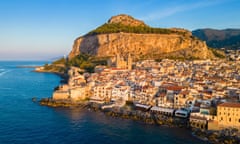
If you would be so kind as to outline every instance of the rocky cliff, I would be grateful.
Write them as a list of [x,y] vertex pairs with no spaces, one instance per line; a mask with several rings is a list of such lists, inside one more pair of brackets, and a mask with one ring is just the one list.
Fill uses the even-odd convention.
[[130,16],[124,15],[119,15],[111,18],[107,23],[93,31],[81,37],[77,38],[74,42],[73,48],[69,55],[70,60],[73,57],[82,53],[94,55],[101,57],[109,56],[113,56],[119,53],[123,55],[130,53],[135,59],[146,58],[174,57],[184,57],[197,58],[204,59],[213,57],[213,54],[208,49],[205,43],[191,35],[191,32],[181,29],[168,29],[152,28],[148,26],[141,21],[140,20],[136,20]]
[[122,14],[120,15],[115,16],[111,17],[108,21],[108,24],[119,24],[119,23],[124,25],[133,26],[146,26],[146,24],[142,21],[135,19],[132,17],[128,15]]

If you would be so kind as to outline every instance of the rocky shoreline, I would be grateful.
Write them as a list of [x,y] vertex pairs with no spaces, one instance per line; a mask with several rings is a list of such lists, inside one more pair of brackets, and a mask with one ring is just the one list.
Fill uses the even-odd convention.
[[48,73],[58,75],[61,79],[61,81],[59,82],[63,83],[67,83],[67,81],[69,77],[67,73],[64,73],[56,71],[47,70],[41,69],[37,69],[37,67],[34,71],[33,69],[33,72],[40,73]]
[[192,129],[192,135],[204,141],[215,144],[239,144],[240,142],[240,138],[238,134],[236,133],[239,133],[237,129],[225,129],[218,131],[204,131],[197,129]]
[[50,98],[44,98],[39,101],[39,104],[43,106],[56,107],[63,107],[67,108],[71,107],[87,109],[97,112],[102,112],[107,115],[113,117],[123,118],[126,119],[130,119],[143,122],[148,124],[165,125],[171,127],[185,127],[189,128],[189,125],[186,119],[178,118],[170,116],[148,112],[146,112],[139,110],[134,109],[132,105],[126,105],[122,107],[117,107],[102,109],[103,104],[100,104],[87,101],[72,102],[71,100],[53,100]]
[[74,108],[86,109],[95,112],[101,112],[108,116],[114,117],[117,118],[129,119],[147,124],[162,126],[175,127],[184,128],[188,129],[192,131],[192,135],[206,142],[206,143],[221,144],[239,144],[240,140],[239,133],[237,129],[226,129],[219,131],[212,131],[202,130],[194,128],[191,128],[189,124],[188,119],[178,118],[179,117],[168,116],[161,114],[154,113],[147,111],[143,111],[135,109],[134,108],[131,104],[126,104],[125,106],[121,107],[117,107],[102,109],[103,104],[95,103],[87,101],[82,101],[74,102],[70,100],[54,100],[50,98],[44,98],[39,101],[38,101],[34,98],[33,97],[33,101],[38,103],[43,106],[55,107]]

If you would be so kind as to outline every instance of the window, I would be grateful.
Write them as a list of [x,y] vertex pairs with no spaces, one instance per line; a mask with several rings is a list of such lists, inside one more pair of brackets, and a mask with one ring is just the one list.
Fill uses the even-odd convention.
[[[223,117],[221,117],[221,120],[223,120]],[[239,118],[239,120],[240,120],[240,119]]]
[[229,118],[229,122],[231,122],[231,118]]
[[240,120],[239,118],[239,122],[240,124]]

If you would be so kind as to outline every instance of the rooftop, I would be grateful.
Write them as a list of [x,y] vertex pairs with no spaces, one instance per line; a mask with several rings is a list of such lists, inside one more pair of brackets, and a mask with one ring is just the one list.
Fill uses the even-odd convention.
[[240,103],[237,103],[228,102],[220,104],[217,106],[224,107],[229,107],[240,108]]

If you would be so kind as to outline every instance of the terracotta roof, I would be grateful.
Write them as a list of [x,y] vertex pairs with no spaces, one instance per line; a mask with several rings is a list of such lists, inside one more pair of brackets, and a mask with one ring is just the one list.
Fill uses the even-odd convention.
[[169,86],[165,89],[169,90],[178,91],[182,90],[183,87],[179,86]]
[[111,68],[111,70],[126,70],[128,69],[120,68]]
[[185,90],[186,91],[182,91],[179,93],[185,95],[189,94],[189,91]]
[[228,102],[220,104],[217,106],[224,107],[231,107],[240,108],[240,103],[237,103]]

